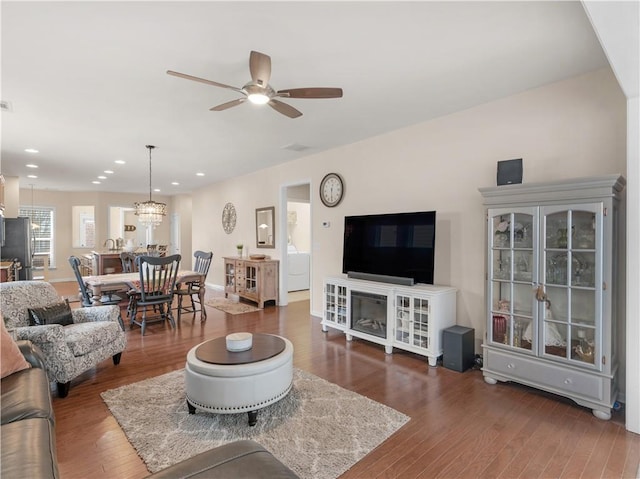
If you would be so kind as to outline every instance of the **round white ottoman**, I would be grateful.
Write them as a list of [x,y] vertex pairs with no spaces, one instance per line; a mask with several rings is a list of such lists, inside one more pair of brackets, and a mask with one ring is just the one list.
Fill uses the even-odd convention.
[[293,371],[292,361],[293,353],[293,344],[287,339],[279,336],[263,334],[253,334],[253,346],[249,351],[235,352],[227,351],[225,337],[217,338],[197,345],[188,352],[185,370],[186,399],[190,414],[194,414],[197,408],[211,412],[223,414],[248,413],[250,426],[256,425],[258,410],[285,397],[292,387]]

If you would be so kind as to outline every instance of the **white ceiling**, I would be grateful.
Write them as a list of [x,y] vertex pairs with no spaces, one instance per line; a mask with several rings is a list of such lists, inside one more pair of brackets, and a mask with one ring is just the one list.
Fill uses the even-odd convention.
[[[186,193],[205,185],[387,132],[609,65],[580,2],[115,2],[1,2],[2,42],[1,100],[11,102],[12,111],[2,113],[2,172],[7,176],[19,176],[21,187],[75,191],[148,192],[148,153],[144,145],[153,143],[153,186],[165,194]],[[252,49],[272,56],[271,84],[276,90],[301,87],[343,87],[342,99],[302,99],[286,101],[304,113],[299,119],[290,119],[265,106],[245,104],[223,112],[211,112],[208,108],[238,97],[235,92],[166,75],[169,69],[240,87],[249,80],[248,57]],[[105,168],[116,171],[99,186],[91,183]],[[29,162],[38,163],[37,179],[27,179]],[[282,149],[289,144],[305,145],[310,149],[300,152]],[[38,154],[25,153],[24,148],[37,148]],[[123,167],[113,163],[118,158],[128,162]]]

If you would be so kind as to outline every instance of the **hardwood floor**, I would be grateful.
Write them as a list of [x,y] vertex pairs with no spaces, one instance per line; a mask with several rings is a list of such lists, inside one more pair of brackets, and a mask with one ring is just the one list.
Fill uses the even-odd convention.
[[[205,340],[239,331],[275,333],[289,338],[295,346],[294,366],[392,407],[410,416],[411,421],[341,477],[345,479],[397,478],[635,478],[640,460],[640,436],[625,431],[623,413],[617,411],[611,421],[599,421],[589,411],[567,400],[513,384],[486,385],[479,370],[458,373],[441,367],[429,368],[425,358],[398,351],[386,356],[383,348],[363,341],[346,342],[344,335],[337,331],[321,332],[320,319],[309,316],[309,303],[301,300],[286,307],[268,307],[262,311],[233,316],[208,307],[208,320],[203,323],[185,315],[175,331],[165,324],[149,325],[145,336],[141,337],[139,328],[127,329],[128,345],[118,366],[107,360],[74,380],[68,398],[54,398],[58,457],[62,478],[143,478],[148,471],[101,399],[100,392],[184,367],[185,357],[190,348]],[[57,283],[59,294],[74,294],[74,283]]]

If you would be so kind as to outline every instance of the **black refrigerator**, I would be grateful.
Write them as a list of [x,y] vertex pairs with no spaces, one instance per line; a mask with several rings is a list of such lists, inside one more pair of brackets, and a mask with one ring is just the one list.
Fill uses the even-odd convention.
[[19,217],[17,218],[4,218],[4,242],[1,246],[0,256],[4,259],[17,259],[21,267],[19,271],[17,279],[22,280],[30,280],[33,278],[32,267],[32,246],[33,248],[32,240],[31,221],[29,217]]

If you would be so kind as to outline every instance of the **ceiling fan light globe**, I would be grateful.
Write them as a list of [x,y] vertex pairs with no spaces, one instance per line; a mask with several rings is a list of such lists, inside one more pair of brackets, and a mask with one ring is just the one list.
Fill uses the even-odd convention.
[[264,105],[270,101],[270,99],[267,95],[260,93],[253,93],[248,95],[248,100],[254,104],[260,105]]

